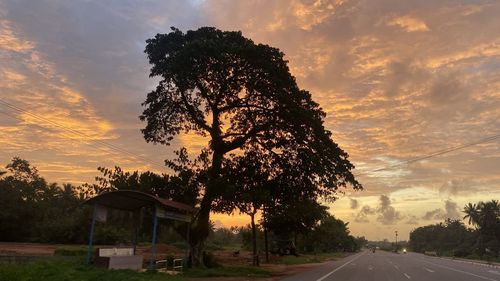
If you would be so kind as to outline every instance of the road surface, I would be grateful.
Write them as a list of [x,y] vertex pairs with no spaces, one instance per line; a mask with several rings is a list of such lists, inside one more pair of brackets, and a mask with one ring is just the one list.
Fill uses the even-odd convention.
[[472,264],[468,262],[464,262],[437,258],[414,253],[403,254],[399,254],[381,251],[374,253],[370,251],[365,251],[337,261],[333,261],[309,271],[283,279],[283,281],[333,281],[337,280],[342,281],[407,281],[411,280],[428,281],[500,281],[500,269],[483,265]]

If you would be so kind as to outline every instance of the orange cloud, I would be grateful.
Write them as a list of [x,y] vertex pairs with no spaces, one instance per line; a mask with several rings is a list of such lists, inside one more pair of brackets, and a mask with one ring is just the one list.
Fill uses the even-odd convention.
[[387,23],[390,26],[398,26],[402,28],[406,31],[409,32],[424,31],[428,31],[430,30],[424,21],[418,19],[411,16],[405,15],[407,16],[403,16],[394,18]]

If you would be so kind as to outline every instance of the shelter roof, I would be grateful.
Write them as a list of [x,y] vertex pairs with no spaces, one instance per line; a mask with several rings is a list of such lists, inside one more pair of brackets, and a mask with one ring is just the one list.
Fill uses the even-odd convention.
[[138,191],[130,190],[119,190],[117,191],[105,192],[87,200],[85,204],[94,204],[94,203],[111,208],[130,211],[136,210],[146,206],[158,205],[168,210],[185,213],[193,213],[196,209],[186,204],[162,198]]

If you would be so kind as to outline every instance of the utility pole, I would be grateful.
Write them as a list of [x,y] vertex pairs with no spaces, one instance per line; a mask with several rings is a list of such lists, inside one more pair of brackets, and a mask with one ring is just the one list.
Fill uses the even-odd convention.
[[397,243],[398,243],[397,239],[398,235],[398,231],[396,229],[395,234],[395,249],[396,247],[395,251],[397,252],[398,251],[398,247]]

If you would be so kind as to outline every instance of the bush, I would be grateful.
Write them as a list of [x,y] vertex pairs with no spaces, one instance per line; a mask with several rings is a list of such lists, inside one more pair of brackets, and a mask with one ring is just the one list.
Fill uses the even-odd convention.
[[131,231],[127,231],[126,229],[116,227],[112,225],[101,224],[96,226],[94,237],[94,244],[111,245],[122,243],[131,243],[131,235],[132,237]]
[[215,257],[213,253],[211,252],[203,252],[203,262],[205,266],[209,268],[220,267],[221,265],[217,262]]
[[463,247],[462,247],[455,249],[453,252],[453,256],[455,257],[459,257],[461,258],[466,257],[472,254],[472,251],[470,249]]

